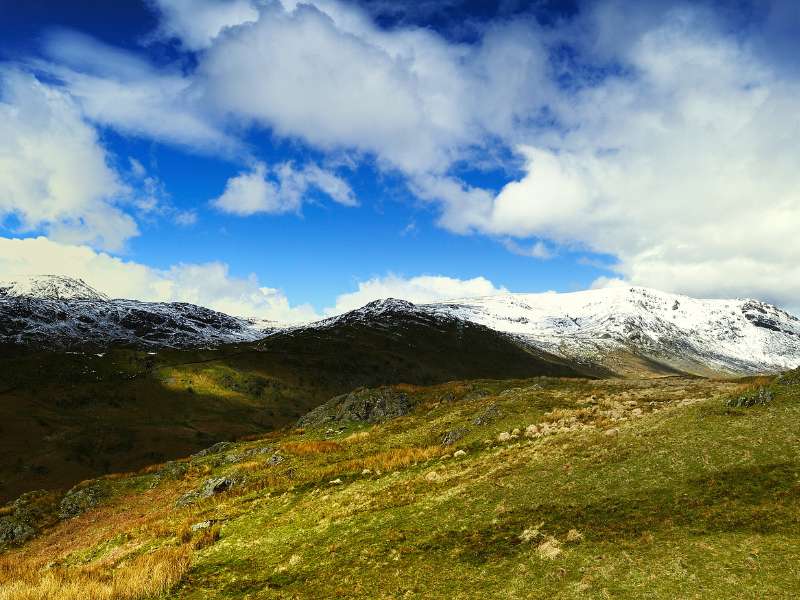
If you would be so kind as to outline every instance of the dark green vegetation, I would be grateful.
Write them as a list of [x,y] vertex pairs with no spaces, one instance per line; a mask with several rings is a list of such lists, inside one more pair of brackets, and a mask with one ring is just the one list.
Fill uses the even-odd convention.
[[81,480],[106,473],[125,471],[188,454],[211,444],[284,427],[333,396],[363,386],[400,383],[429,384],[462,378],[487,377],[497,378],[579,374],[577,370],[553,357],[531,353],[507,337],[483,327],[458,321],[413,320],[398,326],[387,321],[392,315],[388,313],[366,321],[343,322],[324,329],[304,329],[275,335],[258,344],[232,345],[213,350],[161,350],[156,354],[130,349],[112,349],[103,353],[47,352],[5,347],[0,352],[0,500],[7,500],[33,489],[67,488]]
[[[793,375],[774,380],[715,381],[697,378],[573,380],[544,377],[524,380],[455,382],[425,387],[393,386],[394,398],[404,395],[412,412],[373,425],[348,420],[213,448],[202,456],[83,484],[79,490],[102,489],[98,502],[84,513],[45,527],[37,537],[0,557],[0,598],[112,598],[120,572],[131,581],[129,598],[231,599],[260,598],[697,598],[795,598],[800,592],[800,377]],[[157,590],[137,583],[131,568],[147,558],[152,572],[171,574]],[[770,403],[730,407],[727,399],[756,394],[760,386],[772,393]],[[80,580],[80,592],[66,593]]]

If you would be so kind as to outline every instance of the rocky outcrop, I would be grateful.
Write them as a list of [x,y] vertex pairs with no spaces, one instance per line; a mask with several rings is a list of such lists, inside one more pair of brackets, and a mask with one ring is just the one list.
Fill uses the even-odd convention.
[[0,518],[0,548],[20,544],[34,537],[41,528],[56,522],[56,510],[58,506],[58,498],[55,493],[39,490],[26,493],[18,498],[5,510],[6,514]]
[[407,394],[390,387],[384,387],[375,389],[363,388],[335,397],[303,417],[297,422],[300,427],[314,427],[351,422],[377,423],[408,414],[413,408],[411,400]]
[[228,491],[234,487],[235,483],[234,479],[227,477],[215,477],[207,480],[199,488],[181,496],[176,502],[176,507],[187,506],[196,502],[222,493]]
[[62,519],[68,519],[73,518],[85,512],[98,505],[104,495],[104,490],[97,484],[86,487],[81,487],[77,486],[71,489],[64,497],[61,502],[58,515]]

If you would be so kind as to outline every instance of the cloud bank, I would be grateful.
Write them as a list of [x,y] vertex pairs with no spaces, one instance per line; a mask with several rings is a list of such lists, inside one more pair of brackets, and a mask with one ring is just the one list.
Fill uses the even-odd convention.
[[[438,225],[457,234],[482,234],[500,239],[510,251],[543,259],[564,247],[615,256],[617,276],[633,283],[704,296],[751,295],[794,306],[800,290],[798,219],[800,212],[800,70],[791,59],[798,49],[790,34],[800,24],[790,2],[778,0],[750,5],[746,24],[716,3],[605,1],[581,4],[577,14],[545,25],[524,14],[481,24],[468,44],[404,22],[390,29],[381,28],[357,5],[330,0],[263,2],[252,0],[152,0],[161,22],[153,38],[174,40],[192,59],[156,67],[137,55],[70,32],[55,33],[46,40],[46,59],[35,66],[59,82],[47,85],[27,75],[4,75],[0,212],[17,220],[22,231],[42,231],[55,238],[115,250],[137,232],[136,221],[120,202],[124,187],[93,129],[97,125],[207,153],[219,153],[246,166],[213,202],[218,209],[242,216],[299,212],[313,190],[345,206],[357,204],[344,176],[311,164],[268,167],[244,142],[248,131],[265,132],[324,153],[346,153],[354,162],[373,161],[381,171],[401,174],[415,196],[438,211]],[[480,186],[480,169],[505,168],[512,180],[498,190]],[[66,153],[87,165],[87,178],[74,178]],[[54,151],[36,156],[24,149],[35,145]],[[21,172],[19,182],[3,174]]]

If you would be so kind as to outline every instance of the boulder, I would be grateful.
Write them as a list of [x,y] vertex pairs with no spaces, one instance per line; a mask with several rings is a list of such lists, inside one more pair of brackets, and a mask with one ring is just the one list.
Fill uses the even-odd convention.
[[442,436],[441,441],[441,445],[448,446],[463,438],[467,434],[469,430],[464,427],[461,427],[448,431]]
[[87,487],[82,487],[76,486],[69,490],[61,501],[58,514],[61,519],[70,519],[84,513],[98,505],[105,493],[99,484],[95,484]]
[[349,393],[335,397],[298,420],[298,427],[314,427],[351,422],[379,423],[394,418],[408,414],[412,409],[412,403],[407,394],[390,387],[380,388],[361,388]]
[[227,491],[234,487],[235,482],[232,478],[226,477],[215,477],[205,481],[201,487],[185,494],[176,501],[176,506],[187,506],[200,500],[214,496]]

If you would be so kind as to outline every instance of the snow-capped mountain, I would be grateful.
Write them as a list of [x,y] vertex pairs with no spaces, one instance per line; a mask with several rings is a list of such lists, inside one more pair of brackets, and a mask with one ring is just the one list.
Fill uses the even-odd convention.
[[210,347],[226,343],[253,341],[263,338],[268,333],[263,323],[234,317],[206,308],[186,303],[160,303],[110,298],[79,279],[59,276],[45,275],[0,283],[0,343],[33,345],[50,349],[85,348],[101,348],[114,344],[142,347]]
[[421,305],[394,299],[378,300],[348,313],[299,327],[281,328],[265,322],[234,317],[195,305],[183,303],[155,303],[110,298],[79,279],[52,275],[0,283],[0,343],[31,344],[48,348],[99,347],[120,344],[142,347],[211,347],[225,343],[257,341],[279,330],[289,336],[310,330],[333,331],[342,336],[360,324],[400,337],[413,330],[417,340],[423,330],[458,331],[471,322],[511,336],[544,358],[560,360],[583,371],[612,372],[620,374],[686,372],[701,375],[771,373],[800,366],[800,319],[776,307],[756,300],[704,300],[638,287],[619,287],[571,293],[506,294]]
[[703,375],[713,373],[745,374],[782,371],[800,365],[800,319],[772,305],[755,300],[704,300],[638,287],[616,287],[572,293],[507,294],[424,305],[425,309],[444,315],[460,317],[521,338],[533,346],[572,361],[599,364],[621,374],[642,370],[673,369]]

